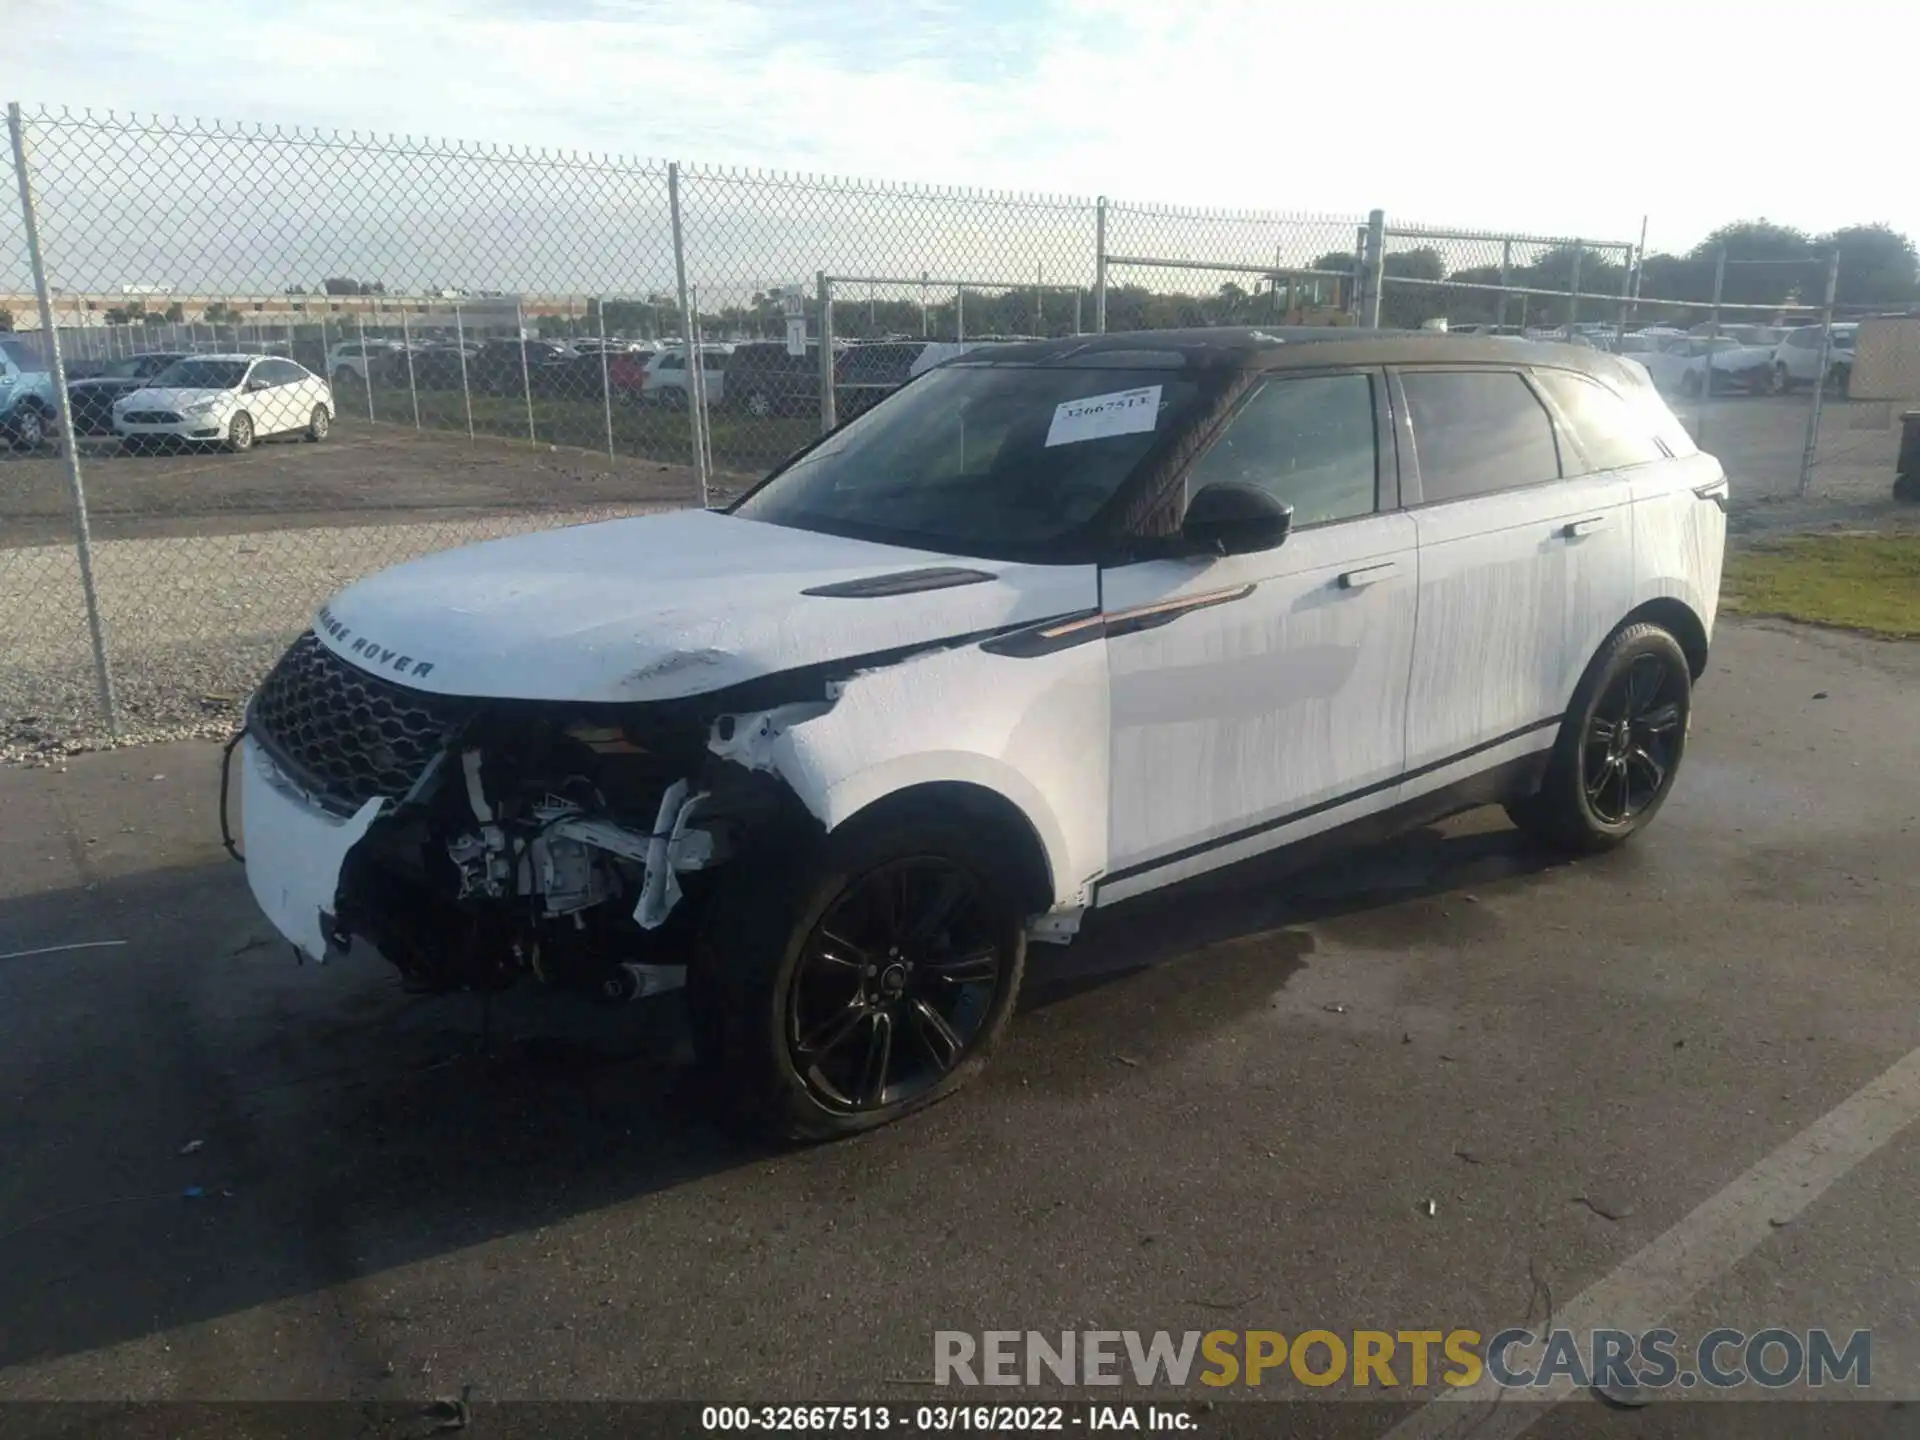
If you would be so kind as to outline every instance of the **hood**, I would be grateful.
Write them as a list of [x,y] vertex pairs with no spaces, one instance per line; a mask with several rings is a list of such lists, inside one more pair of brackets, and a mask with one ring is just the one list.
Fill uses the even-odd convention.
[[352,584],[321,609],[314,625],[324,644],[353,663],[414,688],[450,695],[599,702],[653,701],[706,693],[780,671],[940,641],[1093,608],[1099,600],[1094,566],[1045,566],[977,560],[818,534],[697,509],[532,533],[431,555]]
[[230,401],[235,397],[235,391],[213,388],[140,388],[125,397],[129,408],[181,409],[207,399]]

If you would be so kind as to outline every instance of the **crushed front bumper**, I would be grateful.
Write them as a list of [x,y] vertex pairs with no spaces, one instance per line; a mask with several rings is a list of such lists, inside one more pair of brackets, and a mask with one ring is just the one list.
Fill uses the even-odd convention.
[[259,906],[278,931],[303,952],[319,961],[339,952],[331,937],[341,867],[346,857],[380,815],[388,801],[370,797],[350,818],[330,814],[295,784],[250,735],[242,747],[242,833],[247,881]]

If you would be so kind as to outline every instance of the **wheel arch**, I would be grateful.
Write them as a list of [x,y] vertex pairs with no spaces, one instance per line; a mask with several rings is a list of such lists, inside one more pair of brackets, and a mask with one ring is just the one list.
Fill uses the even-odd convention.
[[976,778],[919,780],[875,795],[833,819],[830,830],[889,821],[906,815],[950,817],[986,830],[1005,845],[1018,879],[1021,903],[1029,915],[1043,913],[1055,905],[1055,868],[1041,824],[1006,791]]
[[1642,603],[1624,617],[1615,631],[1637,623],[1653,623],[1670,632],[1678,642],[1687,659],[1691,680],[1699,680],[1707,665],[1710,647],[1709,635],[1704,621],[1691,605],[1674,596],[1659,596]]

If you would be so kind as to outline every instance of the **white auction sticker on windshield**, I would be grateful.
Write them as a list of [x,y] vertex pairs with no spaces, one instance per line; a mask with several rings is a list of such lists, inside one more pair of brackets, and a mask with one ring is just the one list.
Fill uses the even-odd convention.
[[1045,444],[1047,448],[1103,438],[1152,431],[1157,425],[1162,387],[1158,384],[1124,391],[1097,395],[1062,403],[1056,406]]

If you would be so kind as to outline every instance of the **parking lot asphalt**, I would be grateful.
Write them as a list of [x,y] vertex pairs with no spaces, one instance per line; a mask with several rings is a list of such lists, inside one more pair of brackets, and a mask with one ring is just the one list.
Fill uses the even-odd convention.
[[[83,442],[82,465],[92,535],[103,541],[424,522],[573,512],[595,507],[698,503],[698,479],[690,466],[514,440],[428,431],[345,418],[323,445],[276,439],[239,456],[212,449],[122,455],[111,442]],[[0,549],[67,543],[72,534],[70,487],[64,459],[48,452],[28,457],[0,449]],[[744,486],[744,477],[727,475],[720,488]]]
[[[1873,1394],[1919,1398],[1920,1132],[1890,1123],[1824,1183],[1776,1159],[1757,1199],[1740,1178],[1919,1047],[1920,649],[1765,624],[1722,625],[1678,789],[1654,828],[1623,853],[1567,864],[1525,849],[1498,811],[1479,812],[1302,873],[1265,861],[1099,915],[1070,949],[1037,949],[1022,1013],[983,1081],[930,1113],[850,1143],[782,1152],[727,1140],[703,1119],[674,998],[603,1012],[509,994],[486,1017],[476,999],[408,1000],[375,956],[300,968],[272,937],[216,838],[216,749],[197,743],[76,756],[62,769],[0,772],[0,1185],[0,1399],[393,1399],[473,1391],[474,1399],[927,1400],[935,1329],[1495,1329],[1570,1311],[1575,1295],[1626,1294],[1694,1337],[1715,1325],[1873,1329]],[[1774,1208],[1753,1244],[1682,1247],[1702,1261],[1686,1285],[1636,1254],[1723,1196]],[[1541,1418],[1539,1434],[1578,1433],[1606,1411],[1582,1399]],[[1386,1423],[1337,1405],[1348,1434]]]

